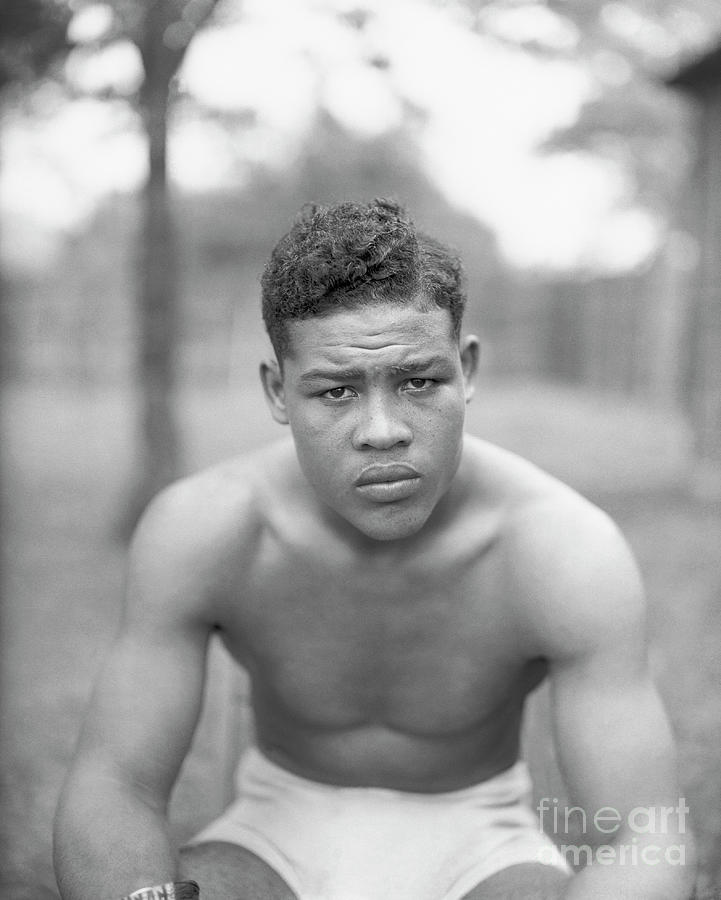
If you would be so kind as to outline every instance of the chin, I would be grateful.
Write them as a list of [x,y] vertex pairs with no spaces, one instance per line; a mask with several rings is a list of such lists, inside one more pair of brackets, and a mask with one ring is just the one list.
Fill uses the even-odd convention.
[[410,514],[401,512],[397,513],[388,510],[374,516],[370,516],[350,522],[361,534],[374,541],[385,542],[400,540],[411,537],[421,531],[430,516],[423,513],[415,512]]

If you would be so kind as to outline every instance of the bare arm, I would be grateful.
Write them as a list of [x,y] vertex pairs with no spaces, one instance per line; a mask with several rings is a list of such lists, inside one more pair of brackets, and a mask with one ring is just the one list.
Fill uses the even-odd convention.
[[687,813],[678,785],[674,743],[667,717],[648,670],[645,637],[645,602],[636,566],[621,536],[598,510],[579,508],[579,518],[573,527],[573,509],[560,512],[557,532],[552,514],[544,520],[545,538],[538,534],[541,549],[535,573],[546,594],[546,605],[538,626],[551,667],[552,720],[560,765],[574,805],[582,808],[587,833],[573,840],[576,847],[581,840],[593,849],[578,858],[587,865],[569,883],[567,900],[685,900],[691,892],[694,872],[693,844]]
[[57,878],[64,900],[94,900],[121,896],[141,887],[175,879],[177,861],[167,832],[166,809],[169,794],[190,743],[199,714],[203,689],[206,649],[211,628],[205,610],[209,585],[202,561],[202,553],[188,536],[187,501],[182,489],[175,488],[155,502],[139,528],[131,548],[127,602],[120,633],[107,658],[85,722],[77,754],[62,793],[55,824],[55,858]]

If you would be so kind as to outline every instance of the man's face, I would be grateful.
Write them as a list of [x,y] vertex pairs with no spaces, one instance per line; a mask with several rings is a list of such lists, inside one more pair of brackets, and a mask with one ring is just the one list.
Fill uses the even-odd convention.
[[375,540],[392,540],[407,537],[420,530],[449,488],[460,461],[466,405],[477,358],[477,340],[468,337],[461,348],[453,335],[449,312],[433,305],[380,303],[287,323],[290,345],[282,375],[265,365],[262,375],[276,420],[290,423],[301,468],[322,503],[363,534]]

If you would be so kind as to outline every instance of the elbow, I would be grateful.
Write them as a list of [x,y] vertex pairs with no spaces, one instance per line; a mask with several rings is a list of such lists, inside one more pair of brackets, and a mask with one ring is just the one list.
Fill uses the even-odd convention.
[[623,832],[614,843],[620,862],[626,861],[643,870],[642,882],[655,885],[653,896],[663,900],[688,900],[692,897],[697,875],[698,859],[694,835],[688,827],[679,830],[674,829],[662,834],[654,833]]

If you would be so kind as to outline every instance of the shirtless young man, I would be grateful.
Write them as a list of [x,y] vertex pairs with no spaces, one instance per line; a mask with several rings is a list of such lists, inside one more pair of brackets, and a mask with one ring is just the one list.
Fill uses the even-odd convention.
[[[263,311],[277,357],[261,366],[262,381],[274,420],[290,426],[291,438],[177,483],[155,499],[134,537],[125,622],[97,687],[56,822],[56,868],[64,900],[112,900],[139,890],[138,898],[174,896],[140,889],[169,882],[198,881],[202,900],[439,900],[564,897],[573,900],[679,900],[688,896],[693,870],[668,723],[645,665],[642,587],[626,545],[606,516],[565,486],[508,452],[464,434],[464,415],[478,358],[478,340],[459,336],[464,301],[458,261],[444,247],[417,231],[399,207],[386,201],[311,210],[278,245],[263,277]],[[250,675],[258,741],[239,767],[239,800],[179,855],[170,843],[165,805],[199,717],[208,640],[215,629]],[[552,722],[560,763],[574,802],[597,824],[605,855],[572,877],[527,804],[528,775],[518,756],[523,699],[547,676],[552,684]],[[196,896],[187,882],[175,896]]]

